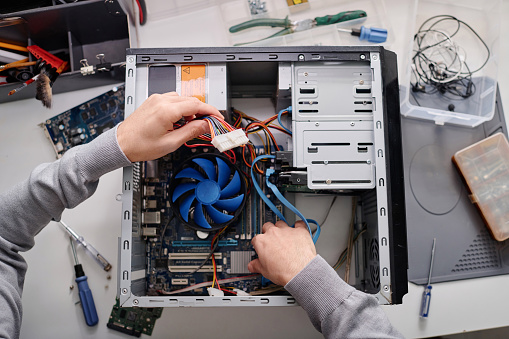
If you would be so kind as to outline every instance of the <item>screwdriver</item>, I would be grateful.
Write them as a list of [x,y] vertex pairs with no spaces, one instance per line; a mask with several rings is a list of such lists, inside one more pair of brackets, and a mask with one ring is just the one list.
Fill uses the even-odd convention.
[[358,36],[360,40],[366,40],[373,43],[381,43],[386,41],[388,33],[386,29],[373,27],[368,28],[362,25],[360,29],[345,29],[339,28],[336,30],[349,33],[354,36]]
[[84,272],[81,264],[79,264],[74,244],[72,237],[70,237],[70,240],[75,263],[74,269],[75,269],[76,281],[78,285],[79,295],[86,322],[88,326],[95,326],[98,322],[98,317],[92,293],[88,285],[87,278]]
[[431,288],[432,290],[431,282],[431,278],[434,259],[436,242],[436,238],[434,238],[432,247],[431,258],[429,273],[427,286],[426,286],[422,296],[420,315],[423,318],[427,318],[429,314],[430,301],[431,297]]
[[89,255],[94,259],[102,266],[105,271],[109,271],[112,267],[110,263],[89,243],[86,242],[83,237],[79,235],[61,220],[60,219],[60,223],[77,242],[82,245]]

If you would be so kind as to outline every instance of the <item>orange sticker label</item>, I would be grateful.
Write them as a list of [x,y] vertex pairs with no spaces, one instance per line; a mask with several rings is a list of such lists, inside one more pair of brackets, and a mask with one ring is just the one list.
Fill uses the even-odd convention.
[[190,96],[198,98],[201,101],[205,103],[206,89],[206,65],[181,65],[181,96]]

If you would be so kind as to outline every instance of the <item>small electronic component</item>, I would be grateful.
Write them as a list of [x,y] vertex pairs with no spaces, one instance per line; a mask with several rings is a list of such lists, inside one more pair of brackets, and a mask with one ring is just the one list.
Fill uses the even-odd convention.
[[40,125],[44,130],[46,135],[52,143],[57,157],[60,158],[69,148],[90,142],[102,133],[113,128],[124,119],[124,86],[114,88],[106,93],[87,101],[47,120]]
[[133,308],[125,308],[119,306],[119,299],[117,298],[110,315],[107,325],[108,328],[133,336],[140,338],[141,334],[150,335],[152,334],[156,320],[161,317],[163,308],[143,308],[139,307]]

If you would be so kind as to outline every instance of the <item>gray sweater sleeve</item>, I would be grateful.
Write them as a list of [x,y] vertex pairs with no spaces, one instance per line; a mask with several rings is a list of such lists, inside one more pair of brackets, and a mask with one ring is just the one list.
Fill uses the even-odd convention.
[[92,195],[97,188],[99,177],[112,170],[131,164],[120,148],[116,138],[117,127],[104,133],[90,143],[70,149],[62,158],[54,162],[40,165],[33,170],[28,179],[16,185],[8,191],[0,194],[0,338],[18,338],[21,324],[22,313],[21,298],[27,264],[19,253],[31,249],[34,244],[34,236],[53,219],[59,220],[64,208],[73,208]]
[[357,290],[343,281],[326,261],[318,254],[307,266],[288,283],[285,287],[305,310],[315,328],[323,334],[325,338],[404,338],[401,334],[393,327],[374,297]]

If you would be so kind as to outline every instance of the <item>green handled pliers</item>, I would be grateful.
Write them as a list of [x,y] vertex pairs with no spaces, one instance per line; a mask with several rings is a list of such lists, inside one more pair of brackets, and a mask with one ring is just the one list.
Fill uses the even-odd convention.
[[265,18],[253,19],[233,26],[229,28],[230,33],[235,33],[249,28],[262,26],[277,27],[283,27],[283,30],[265,38],[255,41],[244,43],[234,44],[237,46],[255,42],[275,37],[289,34],[310,29],[316,26],[323,26],[366,17],[367,13],[361,10],[349,11],[341,12],[335,15],[328,15],[312,19],[308,19],[296,21],[292,21],[287,17],[283,19],[277,19]]

